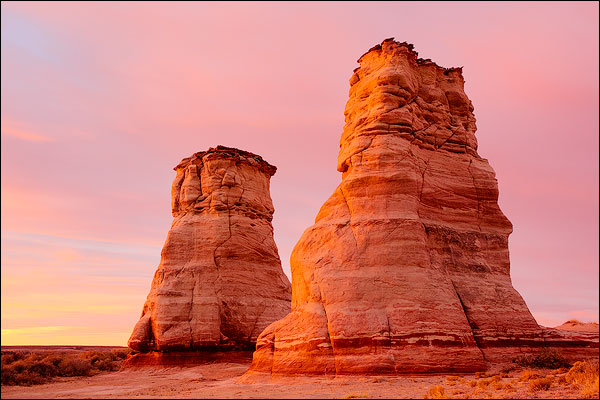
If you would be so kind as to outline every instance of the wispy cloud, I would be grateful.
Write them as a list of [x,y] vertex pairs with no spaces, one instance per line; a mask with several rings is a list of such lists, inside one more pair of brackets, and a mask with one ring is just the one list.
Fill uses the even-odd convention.
[[9,136],[23,140],[33,142],[53,142],[54,139],[37,133],[33,133],[32,131],[18,127],[15,125],[14,121],[8,121],[2,118],[1,127],[1,134]]
[[68,330],[66,329],[71,329],[74,327],[60,326],[42,326],[38,327],[32,327],[9,329],[1,329],[2,336],[7,335],[17,335],[36,334],[47,333]]

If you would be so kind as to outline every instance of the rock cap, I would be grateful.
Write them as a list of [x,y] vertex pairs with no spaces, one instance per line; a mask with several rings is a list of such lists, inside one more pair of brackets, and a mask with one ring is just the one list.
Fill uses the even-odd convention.
[[[427,59],[419,58],[418,53],[414,48],[413,44],[406,42],[397,42],[393,37],[383,40],[381,44],[377,44],[371,48],[356,61],[360,64],[364,58],[369,54],[373,52],[381,53],[383,51],[391,53],[395,51],[405,52],[410,60],[414,61],[418,65],[432,65],[443,71],[446,76],[452,72],[458,72],[461,77],[462,75],[462,67],[444,67],[440,65],[428,58]],[[353,70],[354,73],[361,68],[360,66]]]
[[198,152],[189,157],[184,158],[181,162],[177,164],[173,169],[176,170],[187,167],[189,165],[194,161],[198,160],[202,161],[205,157],[214,157],[234,159],[238,162],[244,162],[254,166],[271,177],[276,173],[277,168],[266,161],[259,155],[246,151],[231,147],[220,145],[215,146],[213,149],[212,147],[205,151]]

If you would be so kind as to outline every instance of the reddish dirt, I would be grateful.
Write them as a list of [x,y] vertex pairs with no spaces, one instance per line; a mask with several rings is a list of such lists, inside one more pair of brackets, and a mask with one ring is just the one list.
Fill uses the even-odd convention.
[[[530,392],[528,382],[519,382],[520,370],[511,371],[500,380],[504,385],[509,384],[515,389],[494,389],[492,384],[485,386],[477,383],[486,378],[476,378],[474,374],[461,375],[447,379],[447,375],[407,376],[398,377],[378,376],[343,376],[334,378],[318,377],[294,377],[254,383],[241,383],[248,380],[239,378],[248,370],[250,360],[245,355],[236,360],[232,356],[225,360],[214,360],[194,367],[158,367],[130,368],[118,372],[102,373],[91,377],[59,378],[48,384],[26,387],[2,386],[1,398],[10,398],[362,398],[423,398],[435,385],[441,385],[449,398],[545,398],[581,398],[581,389],[574,385],[566,386],[556,383],[548,391]],[[555,375],[549,370],[535,370],[542,375],[553,375],[554,382],[558,382],[559,375]],[[488,371],[489,376],[499,371]],[[473,387],[468,382],[476,382]]]

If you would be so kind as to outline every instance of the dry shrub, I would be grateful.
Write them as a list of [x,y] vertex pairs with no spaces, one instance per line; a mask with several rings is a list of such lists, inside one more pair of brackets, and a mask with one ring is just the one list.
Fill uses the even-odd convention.
[[484,379],[477,382],[477,387],[481,389],[486,389],[489,385],[491,381],[491,380],[488,379]]
[[120,364],[130,351],[129,349],[86,352],[85,353],[45,352],[34,353],[30,352],[2,352],[1,375],[1,385],[31,385],[45,383],[58,376],[89,376],[102,371],[111,371],[119,368]]
[[585,398],[592,398],[596,397],[597,398],[599,394],[599,379],[598,375],[597,375],[594,381],[589,381],[583,384],[582,391],[582,396]]
[[111,352],[114,356],[116,360],[123,360],[125,359],[131,354],[132,350],[128,348],[124,348],[126,349],[112,349]]
[[425,395],[424,398],[429,399],[445,399],[449,398],[445,395],[445,391],[443,386],[438,385],[429,389],[428,394]]
[[566,375],[565,379],[567,383],[579,385],[583,397],[597,397],[599,385],[599,373],[598,362],[586,361],[577,361]]
[[465,378],[463,377],[464,378],[460,378],[459,383],[464,384],[467,382]]
[[508,384],[507,383],[504,387],[504,390],[511,392],[515,391],[515,390],[512,385]]
[[598,364],[587,361],[577,361],[573,366],[568,372],[565,377],[567,382],[577,384],[581,384],[588,381],[593,380],[598,376]]
[[344,397],[345,399],[360,398],[366,398],[368,397],[366,393],[354,394],[356,393],[353,393],[349,394]]
[[59,376],[90,376],[92,373],[92,365],[89,360],[84,359],[80,358],[71,357],[67,357],[60,361],[58,367],[60,371]]
[[117,350],[105,351],[92,351],[86,352],[81,355],[82,358],[89,360],[93,368],[99,371],[111,371],[115,370],[119,368],[120,362],[117,362],[126,358],[129,353],[127,350],[115,349]]
[[518,381],[523,382],[524,382],[539,378],[540,377],[539,374],[533,371],[529,370],[524,370],[518,379]]
[[491,384],[491,385],[495,390],[499,390],[503,389],[504,385],[499,381],[493,381]]
[[544,348],[541,351],[534,355],[525,355],[515,358],[513,362],[524,367],[537,368],[546,368],[550,369],[567,368],[571,367],[571,363],[559,352],[553,349]]
[[549,349],[544,349],[536,355],[533,361],[533,366],[540,368],[552,368],[556,369],[563,368],[569,368],[572,364],[559,352],[555,350]]
[[484,388],[477,387],[473,392],[471,395],[475,398],[485,398],[489,397],[489,393],[485,391],[487,390]]
[[457,376],[446,376],[446,380],[450,382],[453,382],[458,380],[460,378]]
[[2,355],[1,374],[1,381],[2,385],[29,385],[45,383],[57,374],[57,368],[49,362],[41,360],[39,356],[25,352],[19,352],[10,354]]
[[7,364],[11,364],[16,361],[22,360],[27,357],[29,353],[24,351],[5,351],[7,352],[2,352],[1,357],[1,364],[3,365]]
[[547,390],[551,387],[553,382],[553,378],[551,377],[546,377],[544,378],[540,378],[534,379],[530,381],[529,386],[530,391],[536,392],[537,391]]
[[474,387],[477,385],[477,381],[475,380],[471,380],[473,381],[469,381],[468,384],[469,386]]
[[487,377],[487,373],[485,372],[476,372],[475,374],[475,378],[480,379],[478,378],[483,378]]

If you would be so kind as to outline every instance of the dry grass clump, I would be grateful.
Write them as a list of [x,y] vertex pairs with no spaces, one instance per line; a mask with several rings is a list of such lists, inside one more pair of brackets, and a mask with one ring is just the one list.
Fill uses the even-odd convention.
[[475,387],[477,385],[477,381],[476,380],[472,380],[472,381],[467,382],[468,385],[472,387]]
[[524,370],[518,379],[518,381],[522,382],[526,382],[531,380],[539,378],[540,376],[539,374],[531,370]]
[[583,397],[588,398],[597,398],[599,394],[599,386],[600,382],[598,377],[597,375],[594,381],[592,381],[588,382],[583,385],[582,392]]
[[577,384],[581,384],[588,381],[595,379],[598,375],[598,364],[587,361],[577,361],[573,366],[568,372],[565,377],[567,382]]
[[490,395],[486,390],[486,388],[477,387],[471,394],[472,397],[475,398],[489,398],[490,396]]
[[493,381],[490,386],[496,390],[502,390],[504,387],[503,383],[499,381]]
[[490,380],[486,379],[484,379],[477,382],[477,388],[484,389],[485,389],[489,386],[490,382]]
[[40,352],[10,351],[2,352],[1,359],[1,385],[32,385],[46,383],[58,376],[66,377],[73,376],[89,376],[102,371],[112,371],[117,369],[129,353],[129,349],[115,349],[107,351],[92,351],[80,353],[52,352]]
[[476,372],[475,374],[475,378],[477,379],[482,378],[484,378],[488,376],[486,372]]
[[547,390],[551,387],[553,382],[553,378],[551,377],[546,377],[544,378],[540,378],[534,379],[530,381],[529,386],[530,391],[536,392],[537,391]]
[[354,394],[356,393],[352,393],[345,396],[344,399],[361,398],[366,398],[368,397],[366,393]]
[[427,394],[425,394],[424,398],[427,399],[445,399],[449,398],[445,395],[445,391],[443,386],[438,385],[431,388],[430,388]]
[[586,398],[593,397],[597,397],[599,392],[599,369],[598,362],[584,361],[577,361],[566,375],[565,378],[566,382],[572,384],[579,385],[582,396]]
[[446,380],[450,382],[458,381],[459,377],[457,376],[446,376]]

